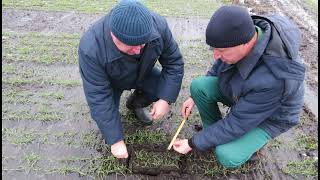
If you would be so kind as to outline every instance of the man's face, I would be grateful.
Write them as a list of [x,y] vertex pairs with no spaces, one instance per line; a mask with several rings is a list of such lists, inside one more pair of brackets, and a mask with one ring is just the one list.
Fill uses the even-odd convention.
[[112,39],[116,46],[120,51],[129,55],[133,55],[140,54],[142,49],[145,45],[145,44],[134,46],[127,45],[123,43],[113,35],[112,31],[111,33]]
[[242,44],[237,46],[226,48],[213,48],[213,56],[215,60],[221,59],[224,63],[231,64],[235,64],[239,61],[244,58],[246,53],[245,44]]

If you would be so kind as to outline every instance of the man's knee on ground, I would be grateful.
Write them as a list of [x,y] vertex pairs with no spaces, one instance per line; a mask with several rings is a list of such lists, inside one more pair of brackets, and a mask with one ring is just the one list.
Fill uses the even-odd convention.
[[236,168],[240,166],[245,163],[247,159],[235,153],[235,151],[230,149],[223,146],[217,146],[215,150],[215,152],[217,159],[221,165],[222,165],[226,168]]
[[191,82],[190,88],[191,96],[195,95],[197,96],[206,89],[206,83],[207,83],[205,79],[206,79],[206,76],[203,76],[199,77],[195,79]]

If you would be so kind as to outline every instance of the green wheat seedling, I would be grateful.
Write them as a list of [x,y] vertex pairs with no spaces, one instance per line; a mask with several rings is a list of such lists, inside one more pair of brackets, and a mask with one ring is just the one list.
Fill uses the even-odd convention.
[[290,174],[294,176],[299,175],[303,175],[309,177],[317,177],[318,175],[318,166],[317,168],[318,160],[316,159],[310,159],[312,158],[301,161],[292,161],[287,164],[287,166],[282,169],[282,171],[288,174]]
[[38,171],[42,169],[37,165],[37,164],[40,159],[41,161],[41,159],[40,155],[33,152],[32,153],[26,154],[23,159],[24,159],[24,168],[28,174],[31,170]]
[[46,77],[38,77],[34,76],[33,75],[34,79],[30,79],[28,78],[22,77],[19,75],[13,75],[15,76],[6,77],[2,77],[2,83],[4,84],[8,84],[12,86],[32,85],[50,85],[52,86],[57,85],[67,87],[73,87],[80,86],[80,80],[66,79],[50,79],[48,80],[44,78]]
[[125,141],[128,144],[160,144],[166,141],[166,137],[164,133],[158,132],[151,130],[139,130],[131,134],[127,135]]
[[296,140],[298,147],[299,147],[305,150],[314,150],[318,149],[318,142],[317,138],[313,137],[309,135],[303,134],[299,134]]
[[46,93],[41,93],[40,96],[44,98],[55,99],[59,100],[63,100],[64,98],[64,93],[62,92],[44,92]]
[[82,168],[77,167],[73,167],[69,165],[65,165],[61,167],[58,167],[47,170],[47,174],[60,173],[58,174],[66,175],[72,173],[77,173],[83,176],[84,176],[88,175],[80,169]]
[[107,156],[95,158],[88,162],[86,169],[87,174],[89,174],[93,176],[100,177],[106,176],[106,175],[114,173],[124,174],[127,173],[131,173],[131,171],[124,165],[120,163],[119,163],[118,159],[111,155],[109,156]]
[[32,92],[22,91],[17,92],[19,91],[12,89],[7,88],[9,89],[3,89],[2,98],[3,96],[3,103],[18,104],[26,104],[31,103],[31,98],[34,94]]
[[81,142],[84,146],[91,147],[95,146],[96,145],[102,141],[102,139],[101,139],[102,137],[98,137],[96,132],[94,130],[90,130],[92,131],[85,133],[81,135],[81,141],[83,142]]
[[[13,1],[9,0],[3,0],[2,4],[4,8],[9,8],[33,10],[58,11],[72,11],[88,13],[106,13],[115,5],[117,1],[100,1],[78,0],[72,1],[68,0],[54,1],[55,0],[37,1],[29,1],[17,0]],[[191,1],[177,0],[173,1],[161,0],[153,1],[142,1],[146,6],[158,13],[164,16],[191,17],[190,16],[208,17],[223,3],[230,4],[232,1],[207,1],[195,0]]]
[[168,152],[161,153],[157,152],[149,152],[142,150],[141,151],[135,152],[135,156],[138,162],[140,167],[156,168],[163,167],[172,167],[179,168],[178,161],[179,163],[179,156],[175,156],[171,154]]
[[6,32],[2,33],[3,41],[3,60],[22,61],[32,61],[47,64],[51,64],[57,62],[61,62],[71,64],[77,63],[77,48],[79,43],[80,35],[78,34],[70,34],[48,35],[34,32],[30,33]]
[[3,115],[2,120],[19,121],[23,120],[40,121],[45,121],[43,122],[50,121],[56,121],[61,120],[65,117],[59,112],[55,111],[49,111],[45,112],[41,111],[36,113],[32,113],[29,111],[24,110],[20,111],[15,111],[9,110],[4,114]]
[[30,144],[37,138],[37,134],[36,132],[32,130],[28,130],[20,128],[16,129],[9,128],[5,128],[3,129],[2,130],[2,140],[5,141],[6,141],[12,144],[19,145],[23,145]]
[[63,144],[70,146],[77,147],[76,145],[80,143],[77,143],[77,141],[76,137],[78,133],[79,132],[61,132],[59,133],[58,133],[54,135],[57,140],[58,141],[59,141],[63,140]]

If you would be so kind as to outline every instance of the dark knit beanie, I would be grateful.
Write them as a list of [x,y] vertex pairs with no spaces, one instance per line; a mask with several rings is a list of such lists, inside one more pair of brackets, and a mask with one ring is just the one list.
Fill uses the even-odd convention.
[[126,0],[121,2],[114,7],[111,13],[110,18],[111,18],[110,23],[112,33],[122,42],[127,45],[135,46],[145,44],[148,40],[151,34],[152,26],[152,17],[149,11],[145,6],[138,2],[133,0]]
[[252,19],[246,9],[239,6],[233,6],[222,6],[214,13],[209,22],[206,31],[206,43],[211,46],[215,48],[223,48],[232,47],[249,42],[255,34],[255,27]]

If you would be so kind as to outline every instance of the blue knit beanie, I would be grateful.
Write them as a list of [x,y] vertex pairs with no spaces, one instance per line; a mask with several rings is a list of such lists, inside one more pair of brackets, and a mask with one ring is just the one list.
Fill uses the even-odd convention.
[[110,24],[112,33],[122,42],[127,45],[135,46],[144,44],[148,41],[152,31],[152,18],[151,14],[147,8],[139,2],[132,0],[124,0],[114,7],[110,15],[111,19]]
[[251,17],[246,9],[239,6],[230,5],[232,6],[222,6],[214,13],[209,22],[206,31],[206,43],[211,46],[217,48],[225,48],[232,47],[249,42],[254,35],[256,31]]

